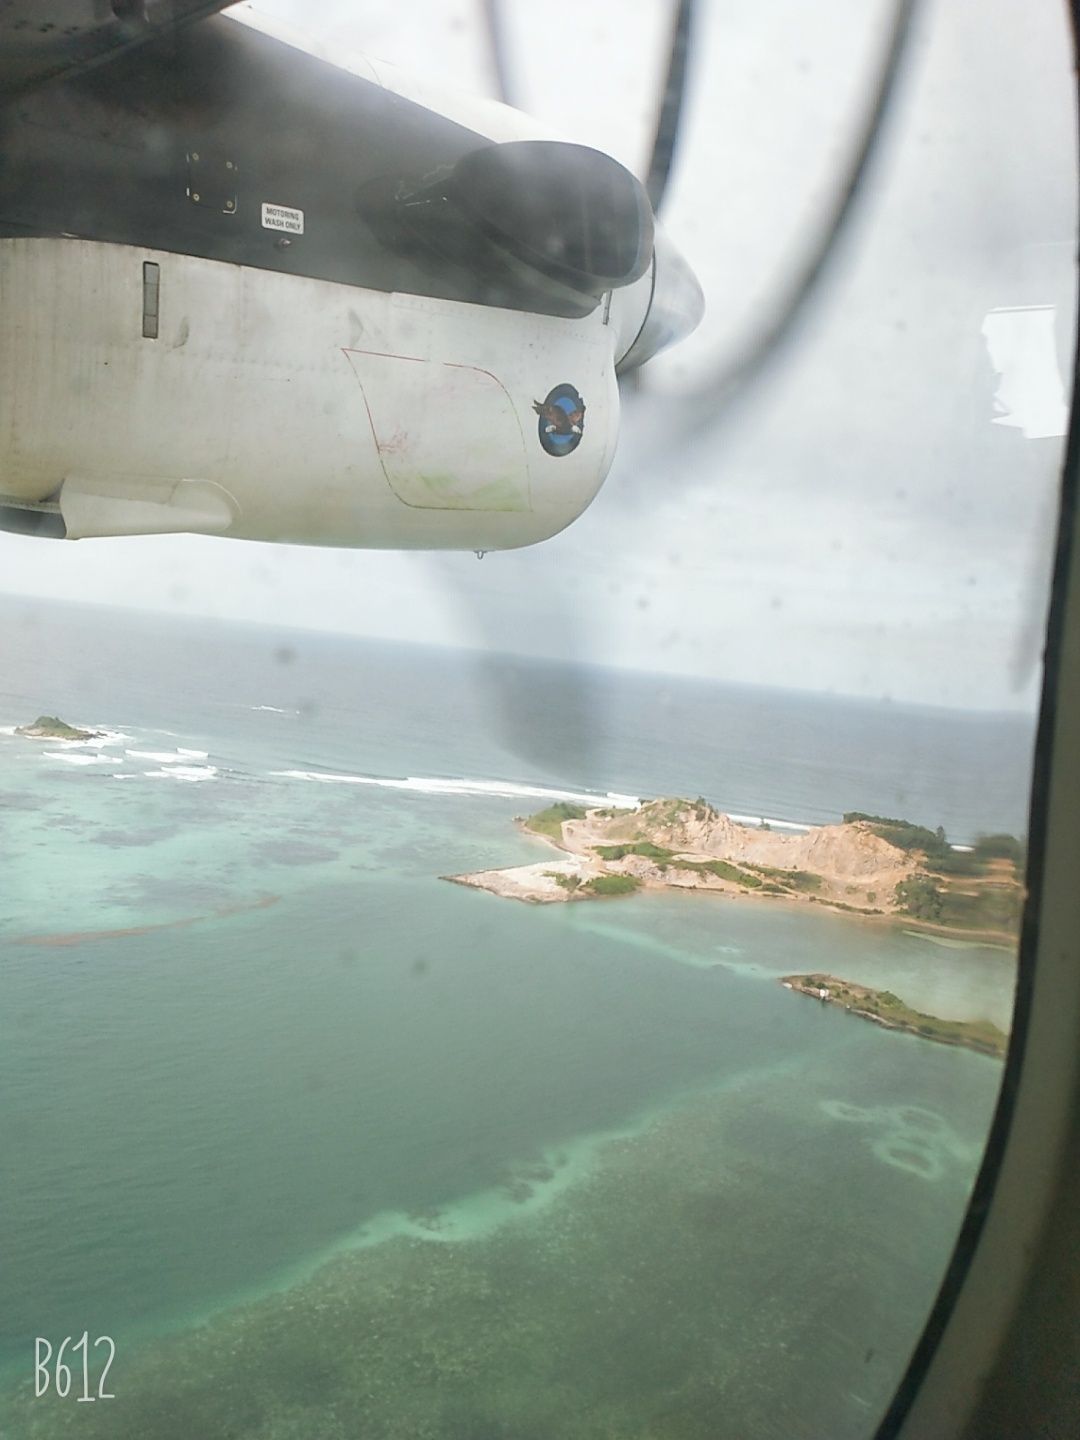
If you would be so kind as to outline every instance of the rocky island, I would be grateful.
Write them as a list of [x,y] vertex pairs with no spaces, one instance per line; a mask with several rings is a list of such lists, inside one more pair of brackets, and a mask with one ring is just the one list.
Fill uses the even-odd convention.
[[581,901],[658,889],[708,891],[721,895],[793,901],[895,922],[929,934],[1011,946],[1016,943],[1023,900],[1021,842],[1008,835],[983,836],[971,848],[953,849],[941,828],[935,831],[905,821],[850,811],[839,824],[782,830],[738,823],[703,799],[664,798],[646,801],[633,810],[582,807],[561,801],[517,823],[544,840],[559,854],[539,863],[443,877],[454,882],[535,904]]
[[792,975],[781,978],[785,987],[823,1002],[842,1006],[846,1011],[884,1027],[904,1031],[947,1044],[964,1046],[992,1056],[1003,1057],[1008,1045],[1008,1036],[989,1020],[968,1021],[943,1019],[914,1010],[890,991],[880,991],[822,974]]
[[15,734],[33,738],[41,738],[53,740],[84,741],[101,738],[103,732],[86,730],[71,726],[57,717],[41,715],[32,724],[15,728]]

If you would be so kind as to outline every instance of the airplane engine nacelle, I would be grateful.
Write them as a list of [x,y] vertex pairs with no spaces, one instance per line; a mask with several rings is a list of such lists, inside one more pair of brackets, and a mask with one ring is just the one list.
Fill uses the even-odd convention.
[[[190,531],[261,540],[362,547],[496,549],[528,544],[556,533],[585,509],[608,471],[617,439],[618,411],[612,332],[601,307],[581,321],[531,315],[408,295],[366,292],[307,277],[281,276],[195,258],[76,240],[0,240],[0,489],[4,527],[76,538]],[[154,342],[142,335],[146,267],[153,267],[158,307]]]
[[[398,79],[350,73],[224,20],[193,27],[190,45],[144,48],[65,85],[35,89],[0,108],[0,529],[66,538],[185,532],[346,547],[494,550],[527,545],[555,535],[584,511],[609,473],[620,415],[615,368],[630,369],[698,320],[701,299],[684,265],[656,229],[644,187],[615,160],[589,148],[535,136],[527,118],[499,106],[453,117],[397,93]],[[324,135],[328,164],[314,167],[285,141],[265,141],[276,94],[287,95],[294,134]]]

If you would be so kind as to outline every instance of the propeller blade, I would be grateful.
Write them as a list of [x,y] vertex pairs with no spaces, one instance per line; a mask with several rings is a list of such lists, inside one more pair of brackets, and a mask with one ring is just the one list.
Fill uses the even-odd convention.
[[[430,562],[438,571],[447,600],[453,604],[470,648],[460,651],[461,663],[471,670],[499,747],[525,761],[528,779],[556,781],[575,789],[593,783],[603,742],[603,700],[595,673],[589,667],[592,635],[587,613],[550,578],[559,558],[554,551],[521,550],[491,554],[478,564],[474,557],[459,555],[432,556]],[[563,657],[557,662],[531,657],[517,648],[524,626],[534,630],[539,619],[550,648]],[[522,594],[542,595],[543,611],[523,617],[507,604],[506,589]]]
[[679,0],[674,20],[666,75],[661,97],[649,164],[646,171],[645,186],[654,214],[659,213],[670,178],[681,120],[683,115],[694,0]]
[[515,105],[514,92],[510,79],[505,32],[503,27],[500,0],[480,0],[488,44],[489,59],[496,97],[502,104]]
[[858,140],[836,188],[835,199],[826,212],[816,237],[795,260],[776,300],[752,335],[730,355],[722,359],[679,405],[679,426],[688,434],[712,428],[726,408],[756,380],[792,338],[840,251],[840,243],[855,213],[881,144],[885,120],[896,96],[918,0],[895,0],[876,84]]

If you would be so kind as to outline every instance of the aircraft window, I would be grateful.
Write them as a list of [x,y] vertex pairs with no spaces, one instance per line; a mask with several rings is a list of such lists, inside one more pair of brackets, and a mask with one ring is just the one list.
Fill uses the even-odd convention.
[[69,26],[55,41],[13,3],[0,9],[0,996],[1,1432],[6,1440],[548,1440],[871,1440],[884,1421],[935,1302],[981,1171],[1009,1052],[1024,909],[1033,748],[1076,333],[1076,102],[1067,17],[1053,6],[778,5],[593,3],[567,21],[516,0],[365,7],[256,0],[217,15],[178,0],[169,31],[156,7],[56,5]]

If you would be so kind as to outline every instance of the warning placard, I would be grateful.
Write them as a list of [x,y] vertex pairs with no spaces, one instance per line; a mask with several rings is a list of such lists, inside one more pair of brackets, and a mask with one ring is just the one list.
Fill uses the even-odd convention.
[[263,202],[261,207],[262,227],[297,234],[304,234],[304,212],[299,209]]

